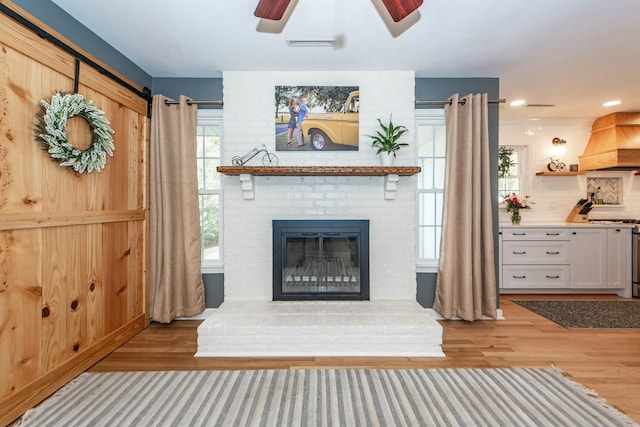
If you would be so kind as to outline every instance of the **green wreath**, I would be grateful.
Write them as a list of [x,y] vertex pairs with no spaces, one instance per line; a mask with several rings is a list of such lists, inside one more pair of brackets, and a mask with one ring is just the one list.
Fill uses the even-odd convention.
[[[51,158],[59,162],[60,167],[71,167],[77,173],[100,171],[106,166],[107,155],[112,156],[115,148],[112,136],[115,132],[109,127],[109,122],[104,116],[104,112],[95,107],[92,100],[85,100],[82,94],[64,93],[59,92],[54,94],[49,102],[45,100],[39,101],[42,108],[41,119],[38,126],[39,132],[38,136],[42,141]],[[88,121],[92,135],[92,142],[89,148],[82,150],[76,148],[68,142],[66,128],[68,119],[77,115]]]

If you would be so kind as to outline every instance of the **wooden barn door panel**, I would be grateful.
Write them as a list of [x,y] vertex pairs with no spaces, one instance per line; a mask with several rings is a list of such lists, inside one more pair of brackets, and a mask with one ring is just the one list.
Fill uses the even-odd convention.
[[0,45],[19,52],[26,57],[34,61],[34,63],[43,64],[59,73],[72,77],[75,71],[75,59],[71,56],[55,46],[51,43],[47,42],[34,33],[27,30],[19,24],[3,15],[2,18],[2,28],[3,32],[0,41]]
[[127,89],[119,85],[115,85],[96,70],[87,65],[82,63],[80,67],[81,82],[84,87],[94,93],[105,95],[111,99],[118,100],[120,108],[133,112],[140,116],[145,117],[147,112],[147,101],[140,97],[131,96],[131,92]]
[[40,258],[41,230],[19,230],[17,231],[0,231],[0,367],[2,374],[0,378],[0,397],[35,379],[42,371],[39,365],[42,301]]
[[42,333],[42,345],[43,351],[41,355],[42,366],[45,371],[53,368],[62,363],[73,354],[71,348],[68,329],[68,320],[69,316],[68,303],[74,286],[75,274],[74,268],[76,264],[77,251],[73,241],[74,237],[71,231],[72,227],[52,227],[43,230],[43,249],[42,253],[43,263],[43,309],[47,311],[49,315],[43,316]]
[[93,224],[86,227],[89,238],[86,240],[84,250],[86,254],[87,269],[84,281],[87,291],[87,344],[91,345],[106,336],[106,319],[107,315],[104,311],[103,273],[102,224]]
[[128,222],[104,224],[102,236],[103,246],[103,284],[104,310],[103,314],[106,324],[106,332],[110,333],[129,320],[128,288],[133,285],[128,282],[128,269],[131,250],[128,235]]
[[[0,14],[0,183],[0,424],[7,424],[139,331],[146,323],[145,304],[147,252],[148,121],[146,100],[84,63],[80,65],[78,92],[104,112],[114,132],[115,151],[102,172],[78,174],[52,160],[35,134],[41,99],[49,99],[57,91],[69,92],[73,90],[75,59],[69,54],[15,22],[4,14]],[[75,117],[68,121],[67,134],[74,147],[85,148],[92,142],[83,118]],[[6,0],[0,1],[64,41],[69,42]]]

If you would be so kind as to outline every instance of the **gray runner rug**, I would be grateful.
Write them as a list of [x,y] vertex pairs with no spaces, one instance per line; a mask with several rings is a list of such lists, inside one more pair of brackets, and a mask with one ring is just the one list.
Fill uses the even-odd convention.
[[633,421],[601,400],[589,394],[589,390],[567,379],[557,370],[551,369],[450,369],[400,370],[354,369],[223,371],[180,371],[101,373],[84,373],[41,404],[24,415],[20,426],[279,426],[564,426],[638,426]]
[[613,329],[640,328],[640,301],[606,301],[570,300],[512,300],[517,304],[564,327],[572,329]]

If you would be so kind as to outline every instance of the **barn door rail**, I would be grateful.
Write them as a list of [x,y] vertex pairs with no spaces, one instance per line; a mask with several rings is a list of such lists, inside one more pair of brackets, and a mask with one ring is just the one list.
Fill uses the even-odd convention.
[[50,42],[67,53],[73,56],[76,60],[76,72],[74,76],[74,91],[77,91],[79,74],[78,69],[78,61],[85,63],[113,81],[147,101],[147,117],[151,116],[151,101],[152,99],[151,90],[146,86],[141,90],[132,85],[107,69],[80,52],[59,39],[39,26],[13,10],[4,4],[0,3],[0,11],[24,27],[35,33],[40,37]]

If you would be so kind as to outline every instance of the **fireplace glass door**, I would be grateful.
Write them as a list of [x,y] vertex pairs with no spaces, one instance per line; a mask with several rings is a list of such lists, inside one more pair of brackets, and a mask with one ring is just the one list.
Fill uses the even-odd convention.
[[[274,264],[274,270],[279,269],[279,274],[274,274],[274,299],[294,300],[315,299],[368,299],[368,253],[363,263],[363,241],[360,231],[347,228],[340,230],[283,230],[280,236],[279,256],[275,256],[278,262]],[[363,270],[366,275],[366,286],[363,287]],[[367,264],[364,270],[362,264]]]

